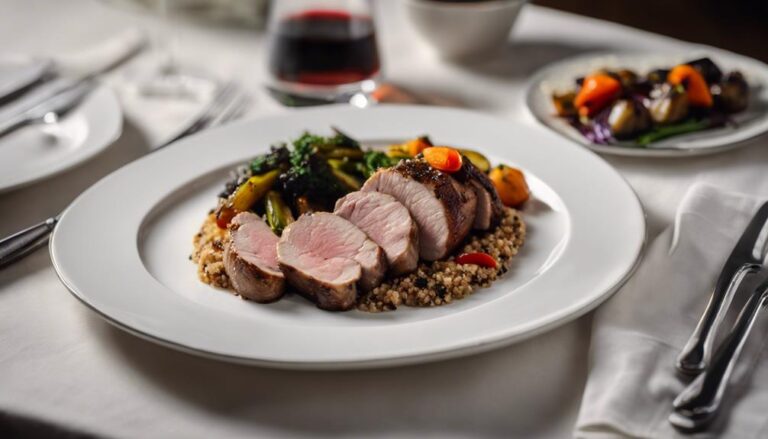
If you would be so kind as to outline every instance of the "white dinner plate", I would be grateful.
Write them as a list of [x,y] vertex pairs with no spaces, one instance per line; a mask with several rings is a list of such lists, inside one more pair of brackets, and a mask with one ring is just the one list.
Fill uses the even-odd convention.
[[[52,260],[60,278],[77,298],[114,324],[137,335],[174,348],[233,361],[288,368],[356,368],[414,363],[463,355],[514,342],[566,322],[594,308],[622,284],[638,261],[644,243],[645,221],[639,200],[619,174],[598,156],[546,131],[464,110],[406,106],[384,106],[368,109],[333,106],[262,118],[207,131],[125,166],[88,189],[66,209],[50,241]],[[446,306],[431,308],[407,308],[376,314],[358,311],[326,312],[295,294],[268,305],[248,302],[199,282],[190,256],[194,234],[215,202],[229,171],[277,141],[295,138],[305,130],[329,135],[331,124],[368,143],[378,143],[384,139],[404,139],[427,133],[437,143],[473,148],[486,153],[493,162],[520,166],[525,172],[534,197],[522,211],[528,230],[527,240],[507,273],[489,288]]]
[[86,161],[112,144],[122,132],[122,112],[117,98],[109,88],[103,85],[97,85],[95,89],[75,108],[55,123],[29,125],[0,137],[0,192],[9,190],[44,179],[69,169]]
[[[754,59],[716,48],[705,46],[696,46],[689,51],[659,52],[601,52],[577,56],[549,65],[534,75],[528,86],[526,97],[527,107],[534,117],[546,126],[568,138],[601,153],[632,156],[670,157],[714,153],[741,145],[746,141],[768,131],[768,65]],[[556,116],[551,98],[552,92],[573,89],[577,78],[601,68],[628,68],[642,74],[656,68],[665,68],[703,57],[710,57],[724,72],[738,70],[742,72],[750,86],[750,104],[744,112],[733,115],[733,120],[739,125],[735,127],[728,126],[664,139],[645,147],[638,147],[632,142],[621,142],[616,145],[597,145],[588,140],[565,120]]]

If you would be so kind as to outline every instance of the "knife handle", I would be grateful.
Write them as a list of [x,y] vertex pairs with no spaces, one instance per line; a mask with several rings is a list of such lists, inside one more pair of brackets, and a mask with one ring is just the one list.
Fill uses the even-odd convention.
[[693,333],[678,357],[676,367],[682,374],[695,376],[704,371],[711,358],[714,343],[717,331],[724,318],[736,292],[746,276],[756,272],[760,269],[759,265],[746,263],[740,266],[729,280],[727,276],[721,276],[711,296],[706,308]]
[[674,411],[669,420],[675,426],[688,430],[698,429],[708,423],[714,416],[720,407],[728,382],[759,313],[768,298],[768,289],[764,283],[752,293],[740,313],[733,329],[716,354],[710,367],[690,383],[677,397],[673,403]]
[[0,240],[0,269],[1,269],[26,256],[41,247],[45,245],[58,220],[57,218],[53,217],[35,225]]

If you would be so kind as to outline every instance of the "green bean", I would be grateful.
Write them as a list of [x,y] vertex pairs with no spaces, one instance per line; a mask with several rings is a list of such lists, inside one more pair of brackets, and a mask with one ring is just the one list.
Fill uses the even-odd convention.
[[273,231],[279,236],[288,225],[294,221],[290,208],[286,205],[277,191],[269,191],[266,196],[265,201],[265,210],[268,224]]

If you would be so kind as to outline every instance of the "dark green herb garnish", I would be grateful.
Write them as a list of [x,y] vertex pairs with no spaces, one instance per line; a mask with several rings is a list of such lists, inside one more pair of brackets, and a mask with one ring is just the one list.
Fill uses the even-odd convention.
[[397,164],[401,159],[391,158],[384,153],[379,151],[365,151],[363,159],[364,164],[363,173],[365,178],[369,178],[377,169],[382,168],[391,167]]
[[255,174],[262,174],[286,165],[288,161],[290,153],[285,143],[275,145],[271,146],[271,152],[257,157],[252,160],[250,164],[251,171]]
[[289,157],[290,168],[280,176],[280,183],[287,198],[291,200],[304,195],[311,194],[310,198],[315,199],[326,207],[338,198],[346,193],[338,181],[333,175],[326,160],[320,153],[318,145],[328,145],[330,141],[326,138],[306,133],[293,143],[294,148]]

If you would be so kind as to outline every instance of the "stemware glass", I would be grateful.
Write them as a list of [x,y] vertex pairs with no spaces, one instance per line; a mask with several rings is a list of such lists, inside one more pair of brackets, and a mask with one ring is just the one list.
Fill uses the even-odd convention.
[[270,90],[283,96],[296,97],[295,102],[305,102],[313,100],[320,102],[348,102],[362,106],[370,102],[370,94],[375,90],[381,71],[371,0],[281,0],[273,2],[268,23],[269,37],[268,72]]
[[181,66],[177,58],[177,39],[172,18],[176,0],[154,0],[150,3],[161,22],[153,38],[153,45],[159,58],[157,66],[150,71],[138,77],[136,83],[139,92],[144,95],[173,98],[198,100],[205,99],[215,87],[216,81],[207,75]]

